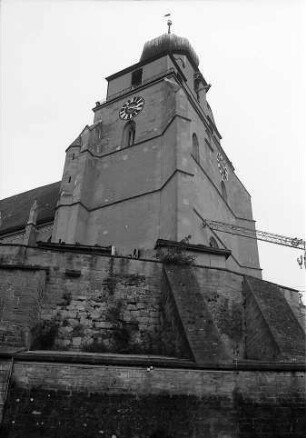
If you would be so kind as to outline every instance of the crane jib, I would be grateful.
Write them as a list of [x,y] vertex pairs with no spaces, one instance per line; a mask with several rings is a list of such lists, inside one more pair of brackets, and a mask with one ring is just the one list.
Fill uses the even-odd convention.
[[306,244],[304,240],[300,238],[294,238],[272,233],[262,231],[248,228],[232,224],[211,220],[203,220],[203,227],[207,226],[212,229],[229,234],[238,235],[244,237],[268,242],[293,248],[305,250],[306,248]]

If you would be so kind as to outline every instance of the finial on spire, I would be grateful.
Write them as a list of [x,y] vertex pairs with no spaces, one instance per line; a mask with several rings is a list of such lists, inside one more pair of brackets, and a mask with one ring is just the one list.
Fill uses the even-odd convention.
[[165,14],[164,17],[169,17],[167,21],[168,29],[168,34],[172,33],[171,32],[171,29],[172,21],[170,17],[171,17],[171,14],[169,13],[167,14]]

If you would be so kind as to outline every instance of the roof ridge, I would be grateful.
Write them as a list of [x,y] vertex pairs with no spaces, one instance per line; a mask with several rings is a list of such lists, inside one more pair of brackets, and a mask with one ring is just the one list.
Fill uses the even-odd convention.
[[61,180],[57,181],[52,183],[46,184],[42,186],[36,187],[32,189],[27,190],[23,192],[18,193],[14,195],[9,196],[5,198],[0,199],[0,204],[3,201],[19,196],[29,193],[29,192],[37,190],[42,188],[45,187],[54,185],[62,183],[61,182]]

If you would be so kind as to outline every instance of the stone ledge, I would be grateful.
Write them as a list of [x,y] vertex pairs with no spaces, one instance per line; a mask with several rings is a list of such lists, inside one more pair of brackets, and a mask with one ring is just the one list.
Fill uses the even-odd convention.
[[78,244],[69,244],[62,242],[63,243],[58,243],[46,242],[38,241],[37,244],[38,248],[45,249],[52,249],[60,251],[68,252],[89,253],[100,254],[111,255],[111,247],[97,246],[93,246]]
[[49,268],[38,265],[28,265],[15,263],[10,264],[0,263],[0,269],[15,270],[13,269],[22,270],[27,270],[29,271],[34,270],[32,271],[42,270],[48,272],[49,272]]
[[199,244],[192,244],[188,243],[162,239],[158,239],[156,242],[155,248],[154,249],[166,247],[167,248],[179,248],[183,250],[196,252],[209,253],[221,256],[225,256],[226,260],[231,255],[231,251],[223,249],[210,247],[205,245]]
[[207,363],[202,363],[198,365],[194,362],[190,360],[171,357],[151,355],[132,355],[99,353],[93,353],[58,351],[25,351],[4,349],[0,351],[0,358],[5,359],[12,358],[16,361],[21,362],[47,362],[70,363],[81,364],[104,365],[120,365],[129,367],[144,367],[153,366],[157,368],[186,369],[233,371],[277,371],[281,372],[292,371],[306,371],[306,362],[272,362],[264,361],[246,360],[227,362],[221,362],[217,364]]

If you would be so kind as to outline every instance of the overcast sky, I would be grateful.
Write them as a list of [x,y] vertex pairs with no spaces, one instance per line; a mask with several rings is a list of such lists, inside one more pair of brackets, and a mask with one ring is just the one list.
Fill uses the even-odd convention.
[[[254,216],[258,229],[288,236],[305,238],[305,165],[306,53],[306,2],[302,0],[253,0],[175,1],[131,1],[117,2],[95,1],[20,1],[9,0],[1,2],[1,142],[0,199],[61,179],[66,149],[87,123],[91,125],[93,117],[92,109],[96,101],[105,98],[106,84],[104,77],[139,61],[144,42],[166,32],[166,19],[162,16],[171,11],[174,33],[188,38],[200,58],[200,69],[207,81],[213,84],[207,96],[223,139],[221,144],[235,166],[237,174],[252,196]],[[305,270],[300,270],[296,260],[302,251],[260,242],[260,257],[265,279],[296,288],[305,290]]]

